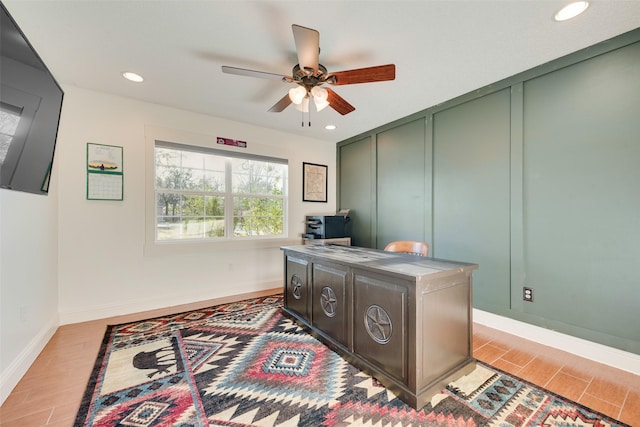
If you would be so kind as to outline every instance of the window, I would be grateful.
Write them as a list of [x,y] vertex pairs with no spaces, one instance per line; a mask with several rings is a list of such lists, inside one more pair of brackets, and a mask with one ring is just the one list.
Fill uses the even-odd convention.
[[285,235],[287,204],[287,182],[288,166],[286,160],[243,154],[194,146],[156,141],[154,150],[155,166],[155,202],[156,210],[155,241],[200,240],[221,240],[272,237],[281,237]]

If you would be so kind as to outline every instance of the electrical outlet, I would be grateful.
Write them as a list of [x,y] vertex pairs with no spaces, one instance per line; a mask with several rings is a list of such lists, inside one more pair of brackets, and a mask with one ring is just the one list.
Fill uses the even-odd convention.
[[528,287],[523,287],[523,300],[529,302],[533,302],[533,289]]

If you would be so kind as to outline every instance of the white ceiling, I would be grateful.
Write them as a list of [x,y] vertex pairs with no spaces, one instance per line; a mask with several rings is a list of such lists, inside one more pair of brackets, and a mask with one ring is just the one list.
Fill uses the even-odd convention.
[[[554,14],[567,0],[342,1],[140,0],[3,0],[5,5],[60,83],[118,95],[336,142],[429,107],[625,32],[640,27],[640,0],[591,0],[591,6],[582,16],[560,24],[552,19]],[[311,127],[301,127],[302,114],[291,105],[281,114],[266,111],[287,92],[292,85],[275,81],[223,74],[221,64],[286,75],[297,62],[291,27],[293,23],[320,31],[320,61],[330,72],[392,63],[396,64],[396,81],[333,87],[336,91],[357,109],[343,117],[330,108],[311,115]],[[146,77],[143,83],[135,84],[122,79],[121,71],[136,71]],[[338,128],[331,132],[324,129],[325,124],[335,124]]]

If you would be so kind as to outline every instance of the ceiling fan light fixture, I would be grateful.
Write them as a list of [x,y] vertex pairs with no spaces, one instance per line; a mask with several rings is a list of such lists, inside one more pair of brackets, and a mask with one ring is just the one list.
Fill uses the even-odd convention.
[[297,105],[300,105],[307,96],[307,89],[302,86],[298,86],[289,90],[289,96],[292,102]]
[[328,92],[326,89],[316,86],[311,89],[311,94],[313,97],[317,112],[321,111],[329,105],[328,98]]
[[328,91],[325,89],[318,86],[314,86],[311,90],[311,94],[317,99],[322,100],[327,100],[328,96]]
[[319,113],[321,111],[330,105],[330,104],[328,101],[324,100],[317,100],[315,97],[314,99],[314,103],[316,107],[316,109]]
[[295,108],[299,111],[306,113],[309,112],[309,97],[307,96],[303,98],[300,103],[296,104],[295,103]]

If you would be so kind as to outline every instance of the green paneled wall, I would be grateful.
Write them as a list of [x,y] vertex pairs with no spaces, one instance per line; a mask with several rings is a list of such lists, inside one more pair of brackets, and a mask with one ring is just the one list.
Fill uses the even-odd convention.
[[636,267],[640,262],[640,42],[526,82],[524,86],[524,212],[524,262],[527,284],[535,290],[536,303],[526,305],[527,312],[562,323],[614,336],[622,340],[640,342],[640,279]]
[[[363,213],[354,217],[354,245],[382,248],[389,240],[424,237],[436,257],[479,263],[480,267],[474,274],[474,307],[640,354],[640,278],[636,272],[640,261],[640,29],[505,80],[338,144],[338,204]],[[522,302],[522,286],[534,288],[534,302]]]
[[369,136],[339,147],[338,152],[339,161],[340,191],[338,202],[338,209],[350,209],[350,216],[352,223],[352,242],[353,246],[372,247],[372,228],[374,224],[374,203],[375,199],[374,174],[374,150]]
[[427,193],[425,191],[425,118],[416,120],[382,132],[377,135],[377,220],[376,247],[383,248],[392,241],[399,240],[413,240],[426,241],[425,232],[426,228],[425,217]]
[[474,306],[485,310],[498,309],[510,306],[510,148],[510,90],[504,89],[498,92],[487,95],[434,114],[433,125],[433,219],[434,242],[432,256],[477,263],[481,266],[474,274]]

